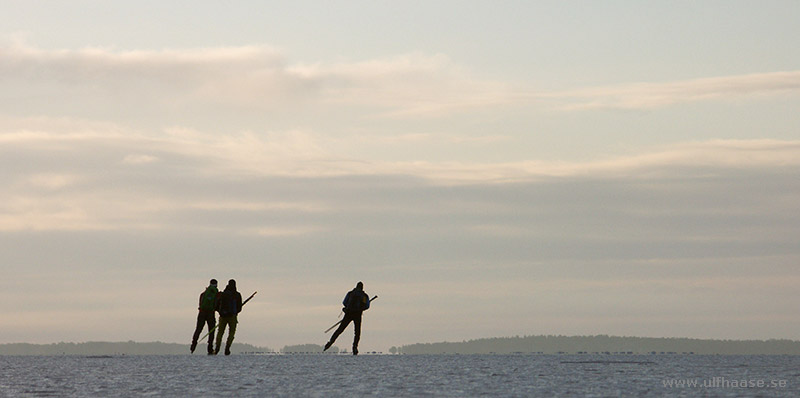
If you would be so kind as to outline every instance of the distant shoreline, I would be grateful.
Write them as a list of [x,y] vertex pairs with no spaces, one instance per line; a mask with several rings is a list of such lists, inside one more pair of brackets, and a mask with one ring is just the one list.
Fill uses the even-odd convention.
[[421,343],[394,347],[389,351],[401,354],[610,354],[641,355],[645,354],[752,355],[800,355],[800,341],[784,339],[756,340],[735,340],[635,337],[599,335],[583,336],[537,335],[478,339],[460,342]]
[[[412,355],[437,354],[566,354],[654,355],[800,355],[800,341],[784,339],[756,340],[738,340],[638,337],[598,335],[586,336],[537,335],[508,337],[486,338],[456,342],[419,343],[390,348],[388,353]],[[78,343],[64,342],[48,344],[14,343],[0,344],[0,355],[190,355],[188,344],[156,342],[86,342]],[[242,343],[235,343],[232,348],[233,354],[313,353],[322,349],[313,345],[287,346],[279,350]],[[205,347],[199,347],[194,355],[205,355]]]
[[[83,355],[90,356],[123,355],[191,355],[188,344],[156,342],[136,342],[132,341],[122,342],[95,342],[78,343],[66,342],[47,344],[16,343],[0,344],[0,355]],[[232,348],[232,353],[274,352],[270,349],[265,347],[259,347],[244,343],[235,343]],[[199,346],[193,355],[206,355],[206,346]]]

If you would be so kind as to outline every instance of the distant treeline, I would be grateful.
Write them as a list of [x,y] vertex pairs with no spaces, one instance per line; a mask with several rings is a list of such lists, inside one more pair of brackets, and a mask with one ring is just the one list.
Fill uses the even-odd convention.
[[[189,344],[166,343],[160,342],[98,342],[39,344],[20,343],[0,344],[0,355],[173,355],[190,354]],[[232,347],[232,353],[274,352],[270,348],[259,347],[248,344],[236,343]],[[196,354],[206,355],[205,345],[200,345],[196,351]]]
[[[324,348],[322,345],[312,344],[302,344],[300,345],[288,345],[283,347],[279,352],[289,354],[308,353],[322,353]],[[339,348],[333,345],[326,353],[339,353]]]
[[627,337],[602,335],[584,336],[539,335],[535,336],[488,338],[457,342],[447,342],[414,344],[390,348],[391,353],[410,354],[482,354],[541,353],[545,354],[568,353],[603,353],[660,354],[673,353],[682,354],[686,353],[701,354],[778,355],[783,354],[800,355],[800,341],[788,340],[719,340],[706,339]]

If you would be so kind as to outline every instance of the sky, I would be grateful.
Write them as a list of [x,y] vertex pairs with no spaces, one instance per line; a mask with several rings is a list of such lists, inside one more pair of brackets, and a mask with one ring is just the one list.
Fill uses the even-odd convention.
[[[404,344],[540,334],[800,340],[800,102],[799,1],[403,1],[236,1],[102,1],[40,2],[1,0],[0,31],[0,302],[6,302],[0,342],[156,341],[190,343],[198,297],[211,279],[234,279],[244,296],[259,292],[240,315],[237,341],[279,349],[285,345],[326,342],[324,331],[337,320],[343,295],[359,281],[378,299],[364,316],[361,349],[381,351]],[[336,345],[349,349],[351,330],[342,335]]]

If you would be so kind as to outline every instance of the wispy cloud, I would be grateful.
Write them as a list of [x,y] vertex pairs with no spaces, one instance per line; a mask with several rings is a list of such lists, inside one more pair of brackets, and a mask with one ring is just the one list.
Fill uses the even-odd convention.
[[[383,178],[406,178],[426,186],[464,186],[489,187],[507,183],[524,184],[576,179],[634,181],[669,178],[690,180],[734,173],[785,173],[800,168],[800,142],[775,140],[723,140],[678,144],[650,151],[593,162],[550,162],[533,160],[502,163],[407,161],[368,161],[341,155],[328,143],[329,138],[309,132],[214,134],[178,127],[156,134],[147,134],[122,128],[94,131],[87,125],[57,119],[48,130],[46,121],[38,120],[38,131],[10,131],[0,134],[0,174],[7,183],[0,190],[0,230],[38,229],[86,229],[90,230],[174,228],[189,225],[206,228],[234,228],[260,235],[299,235],[327,229],[325,217],[353,204],[347,201],[333,203],[305,195],[317,189],[299,188],[298,197],[260,194],[270,191],[269,182],[277,180],[287,182],[352,180],[364,179],[366,187]],[[504,229],[491,222],[483,222],[469,227],[475,231],[504,235],[517,229]],[[274,215],[293,214],[317,219],[295,225],[296,221]],[[251,219],[246,214],[261,215]],[[412,140],[426,138],[410,136]]]
[[423,113],[444,109],[478,105],[495,100],[486,98],[487,92],[495,89],[496,83],[477,80],[442,54],[429,55],[414,53],[380,59],[326,64],[289,64],[281,52],[267,46],[254,46],[148,51],[122,51],[111,48],[88,48],[73,50],[45,50],[17,41],[0,47],[0,73],[7,79],[49,84],[49,89],[70,90],[92,88],[94,92],[86,92],[82,95],[106,95],[143,97],[163,106],[190,106],[198,102],[209,102],[227,106],[266,109],[311,101],[321,105],[343,104],[376,107],[382,112],[405,113]]
[[134,51],[125,51],[112,48],[87,48],[71,50],[44,50],[19,41],[14,41],[0,46],[0,84],[6,85],[5,94],[11,98],[31,96],[43,98],[58,94],[65,95],[92,108],[103,108],[109,99],[132,101],[141,107],[156,105],[161,109],[202,111],[207,105],[240,110],[279,110],[283,112],[303,114],[311,103],[317,110],[354,107],[362,114],[389,118],[439,116],[490,107],[515,106],[576,111],[596,109],[650,109],[688,102],[753,98],[800,92],[800,71],[789,71],[703,78],[668,82],[645,82],[547,92],[530,86],[536,82],[494,81],[477,77],[469,68],[458,64],[443,54],[408,53],[384,58],[330,63],[291,63],[281,51],[268,46],[252,46]]
[[659,83],[639,83],[602,87],[594,87],[534,95],[530,98],[554,100],[558,102],[557,108],[564,110],[614,109],[650,109],[690,102],[718,100],[734,100],[744,98],[756,98],[784,94],[800,94],[800,70],[768,73],[714,77]]
[[[7,299],[31,291],[42,303],[19,307],[15,315],[37,326],[49,318],[66,320],[73,312],[50,313],[63,306],[62,293],[87,280],[115,280],[126,288],[97,282],[87,294],[110,296],[108,307],[128,309],[117,292],[140,287],[143,278],[156,278],[168,288],[190,292],[210,277],[235,277],[254,290],[277,286],[250,326],[270,331],[276,317],[295,320],[300,329],[275,330],[270,336],[288,340],[317,338],[320,313],[338,308],[320,306],[340,293],[329,291],[363,278],[381,296],[399,298],[372,318],[376,329],[414,332],[408,323],[428,325],[424,339],[451,338],[452,323],[471,315],[498,319],[508,330],[577,333],[611,330],[658,334],[660,322],[674,323],[686,317],[675,310],[703,302],[699,309],[728,320],[743,316],[768,316],[787,320],[789,327],[763,337],[794,336],[790,304],[796,302],[796,280],[800,154],[800,142],[772,140],[724,140],[681,144],[599,162],[574,163],[533,161],[511,163],[369,162],[343,158],[323,139],[310,132],[214,134],[177,126],[154,135],[118,127],[108,130],[77,121],[36,119],[35,130],[6,131],[0,134],[0,250],[16,283],[3,291]],[[84,313],[92,319],[111,319],[123,326],[102,332],[101,336],[151,336],[140,320],[149,319],[170,330],[195,298],[194,293],[155,314],[140,310]],[[323,296],[297,298],[280,292],[307,283],[311,275],[326,282]],[[436,310],[412,311],[407,308],[425,308],[418,295],[408,292],[429,292],[457,317],[447,320]],[[478,334],[496,332],[463,321],[463,329]],[[95,329],[76,329],[71,339],[87,339]],[[743,334],[760,332],[762,321]],[[530,319],[548,319],[546,330],[540,324]],[[34,327],[22,339],[40,334]],[[477,293],[484,299],[466,305]],[[737,287],[752,286],[747,296]],[[725,326],[713,331],[727,337]],[[290,313],[273,308],[296,308]],[[44,274],[53,284],[42,284]]]
[[[41,165],[57,162],[60,156],[71,159],[80,154],[80,161],[59,166],[69,170],[89,170],[84,161],[93,167],[98,162],[112,161],[128,167],[149,167],[149,172],[176,167],[178,158],[189,163],[192,172],[201,174],[306,177],[318,177],[352,175],[407,175],[426,179],[482,182],[507,181],[550,176],[633,175],[661,168],[704,167],[742,168],[800,166],[800,142],[768,139],[752,140],[716,140],[675,144],[638,153],[598,161],[576,162],[528,160],[511,162],[421,161],[369,161],[339,152],[348,151],[346,142],[316,132],[295,130],[258,133],[247,131],[225,134],[207,132],[175,126],[151,134],[118,126],[109,129],[107,124],[95,125],[91,123],[66,122],[62,119],[54,119],[51,124],[40,118],[34,123],[38,130],[13,130],[0,133],[5,152],[40,160]],[[436,142],[477,144],[506,140],[506,136],[461,137],[447,135],[410,134],[371,139],[383,142]]]
[[50,50],[41,49],[15,40],[0,47],[0,65],[5,75],[34,80],[47,79],[55,82],[72,83],[83,83],[101,81],[120,81],[131,80],[138,82],[149,80],[171,86],[182,83],[194,84],[225,75],[235,75],[244,72],[284,69],[284,60],[277,50],[263,46],[223,47],[213,48],[122,51],[111,48],[93,48]]

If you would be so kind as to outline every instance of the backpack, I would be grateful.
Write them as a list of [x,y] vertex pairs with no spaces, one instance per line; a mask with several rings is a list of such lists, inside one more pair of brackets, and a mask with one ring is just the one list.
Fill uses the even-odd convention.
[[203,294],[203,297],[200,304],[200,309],[208,311],[214,311],[216,303],[218,292],[217,288],[213,286],[209,286]]
[[358,292],[354,290],[349,293],[348,301],[345,308],[349,311],[362,311],[366,309],[368,301],[368,296],[363,292]]
[[228,291],[224,291],[220,296],[218,307],[218,311],[221,316],[232,316],[238,314],[237,301],[235,292]]

